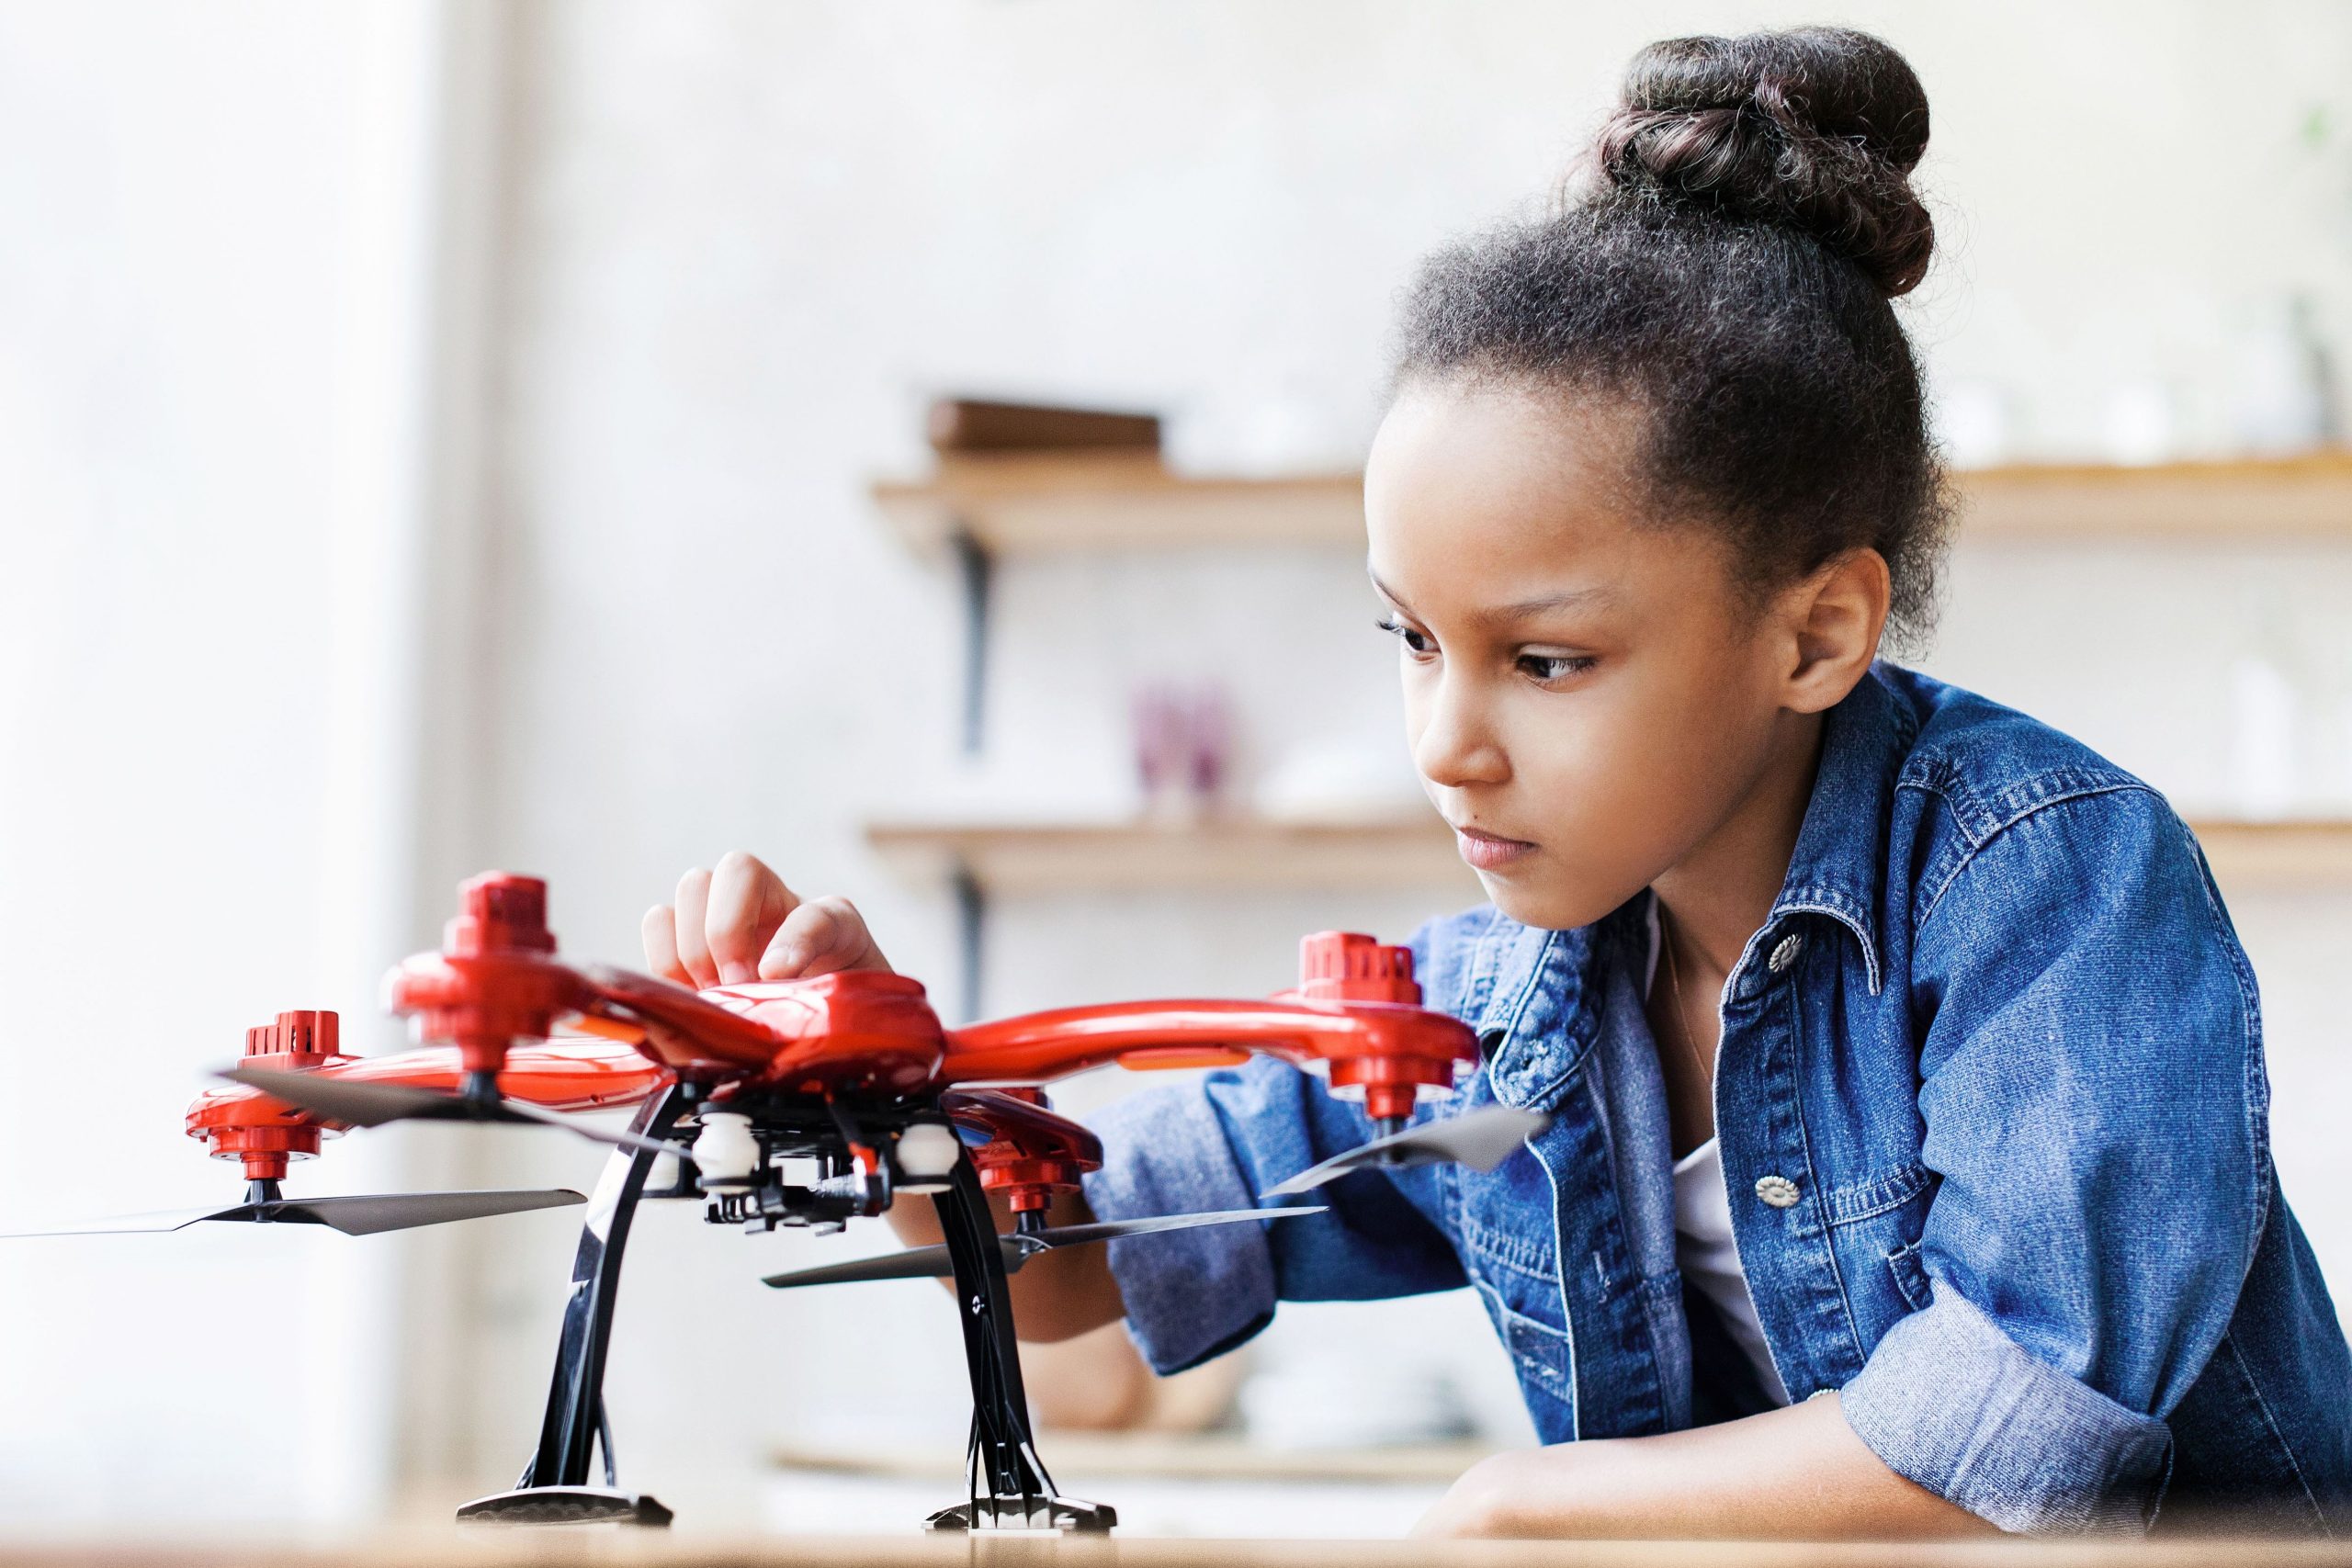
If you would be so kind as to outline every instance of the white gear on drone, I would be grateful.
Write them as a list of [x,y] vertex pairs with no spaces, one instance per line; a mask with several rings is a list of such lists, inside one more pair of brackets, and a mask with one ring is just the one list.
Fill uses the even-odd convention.
[[935,1122],[916,1122],[906,1129],[897,1143],[897,1163],[903,1177],[899,1190],[910,1193],[944,1191],[961,1153],[961,1143],[949,1126]]
[[751,1118],[741,1113],[713,1111],[700,1113],[701,1129],[690,1150],[705,1188],[750,1186],[761,1165],[761,1148],[751,1130]]

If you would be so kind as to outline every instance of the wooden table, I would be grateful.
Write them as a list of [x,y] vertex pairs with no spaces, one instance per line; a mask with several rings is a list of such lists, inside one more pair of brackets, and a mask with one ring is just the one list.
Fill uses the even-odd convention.
[[719,1540],[651,1531],[451,1530],[334,1540],[260,1542],[226,1537],[150,1542],[0,1546],[0,1568],[141,1568],[166,1564],[218,1568],[555,1568],[571,1564],[659,1568],[944,1568],[950,1564],[1001,1565],[1005,1568],[2207,1568],[2211,1565],[2352,1566],[2352,1545],[2188,1540],[2157,1544],[2029,1541],[1914,1545],[1707,1542],[1347,1542],[922,1537]]

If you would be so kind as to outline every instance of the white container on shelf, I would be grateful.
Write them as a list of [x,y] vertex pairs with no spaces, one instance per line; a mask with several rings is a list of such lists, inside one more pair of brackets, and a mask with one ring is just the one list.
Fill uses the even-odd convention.
[[1295,742],[1278,754],[1259,781],[1251,797],[1254,812],[1265,820],[1295,823],[1387,823],[1429,810],[1428,802],[1400,739],[1385,735],[1381,739],[1329,739]]
[[2301,795],[2299,773],[2299,700],[2292,680],[2276,662],[2258,655],[2245,653],[2233,660],[2230,671],[2232,740],[2229,756],[2230,805],[2234,814],[2254,820],[2278,820],[2292,816]]
[[2288,456],[2314,450],[2340,438],[2328,353],[2320,337],[2310,299],[2294,294],[2271,302],[2240,335],[2236,347],[2231,412],[2235,438],[2243,451],[2259,456]]

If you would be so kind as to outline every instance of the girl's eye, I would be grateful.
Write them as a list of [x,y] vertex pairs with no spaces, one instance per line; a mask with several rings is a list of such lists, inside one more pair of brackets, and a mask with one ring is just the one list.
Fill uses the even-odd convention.
[[1436,652],[1435,644],[1423,633],[1392,616],[1382,618],[1376,624],[1380,628],[1397,637],[1410,655],[1416,658],[1425,658]]
[[[1515,667],[1540,682],[1545,683],[1564,680],[1589,670],[1598,661],[1592,656],[1523,654],[1515,659]],[[1400,640],[1408,657],[1418,661],[1431,659],[1439,652],[1436,643],[1424,632],[1390,615],[1375,623],[1379,627]]]
[[1521,655],[1516,662],[1521,670],[1540,682],[1563,680],[1591,668],[1596,661],[1591,656],[1531,655]]

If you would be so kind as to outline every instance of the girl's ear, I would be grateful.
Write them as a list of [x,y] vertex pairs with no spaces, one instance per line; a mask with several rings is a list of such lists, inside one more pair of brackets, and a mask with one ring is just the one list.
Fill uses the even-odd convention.
[[1864,547],[1843,553],[1790,589],[1781,603],[1792,656],[1782,682],[1782,706],[1800,713],[1822,712],[1841,700],[1861,681],[1876,656],[1889,608],[1892,582],[1886,560],[1874,549]]

